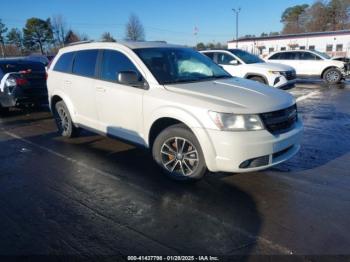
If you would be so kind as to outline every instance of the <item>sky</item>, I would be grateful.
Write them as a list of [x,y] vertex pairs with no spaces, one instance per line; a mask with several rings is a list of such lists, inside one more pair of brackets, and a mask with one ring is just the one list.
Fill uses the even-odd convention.
[[235,15],[231,8],[242,8],[239,17],[239,36],[250,34],[259,35],[263,32],[278,31],[282,29],[280,18],[283,11],[288,7],[299,4],[312,4],[315,0],[203,0],[29,0],[1,0],[1,6],[14,12],[1,12],[0,17],[8,28],[17,27],[22,29],[27,18],[36,17],[43,19],[57,15],[63,15],[68,27],[82,34],[88,35],[90,39],[98,40],[103,32],[109,31],[116,39],[125,39],[125,26],[129,16],[132,12],[138,16],[144,27],[147,40],[164,40],[170,43],[193,45],[199,42],[226,42],[235,36]]

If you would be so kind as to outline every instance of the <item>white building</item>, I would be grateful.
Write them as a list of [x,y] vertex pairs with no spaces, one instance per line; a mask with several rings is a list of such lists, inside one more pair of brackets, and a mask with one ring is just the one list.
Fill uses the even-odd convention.
[[287,50],[299,50],[308,49],[312,50],[314,49],[318,51],[325,52],[332,56],[346,56],[350,57],[350,30],[343,30],[339,31],[333,31],[309,33],[294,34],[262,37],[246,38],[238,39],[238,43],[236,40],[228,42],[228,48],[236,48],[237,43],[239,48],[257,55],[265,56],[274,51]]

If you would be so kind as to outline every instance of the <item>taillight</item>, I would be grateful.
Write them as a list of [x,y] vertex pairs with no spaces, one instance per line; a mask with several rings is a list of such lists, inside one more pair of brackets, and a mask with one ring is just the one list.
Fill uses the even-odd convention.
[[16,84],[19,86],[24,86],[28,84],[29,84],[28,80],[23,78],[16,78]]

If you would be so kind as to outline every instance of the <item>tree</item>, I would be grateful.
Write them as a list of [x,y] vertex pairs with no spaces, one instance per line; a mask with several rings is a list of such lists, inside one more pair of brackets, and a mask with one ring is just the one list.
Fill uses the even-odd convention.
[[102,34],[101,39],[103,42],[116,42],[116,41],[113,37],[109,32],[106,32]]
[[76,42],[81,41],[81,39],[79,35],[71,30],[69,30],[66,35],[64,39],[64,43],[65,45]]
[[283,33],[286,34],[290,34],[304,32],[303,24],[304,24],[301,18],[303,17],[302,15],[304,14],[309,5],[305,4],[301,5],[297,5],[292,7],[287,8],[283,13],[281,17],[281,22],[284,23]]
[[331,0],[328,4],[327,6],[328,10],[328,16],[330,19],[330,26],[329,30],[343,30],[349,28],[349,19],[350,5],[350,1],[348,0]]
[[50,19],[44,20],[37,18],[33,17],[33,18],[28,19],[26,23],[25,28],[23,28],[24,38],[24,43],[27,48],[31,50],[35,50],[40,49],[41,54],[44,54],[44,46],[52,42],[53,38],[53,33],[52,31]]
[[267,33],[263,32],[263,34],[262,32],[260,36],[263,37],[267,37],[269,35]]
[[325,3],[321,1],[317,1],[304,12],[302,16],[302,20],[304,21],[305,25],[304,24],[305,32],[317,32],[324,31],[328,30],[329,24],[328,9]]
[[15,28],[13,28],[8,32],[7,37],[7,42],[15,46],[22,52],[23,48],[23,38],[22,33],[19,29]]
[[55,44],[61,47],[64,45],[65,38],[68,30],[67,29],[66,23],[64,18],[60,15],[56,15],[52,17],[52,28],[54,39]]
[[129,16],[129,20],[126,26],[126,40],[137,41],[142,41],[145,39],[145,35],[144,28],[138,17],[134,14],[132,14]]
[[5,53],[4,49],[5,51],[4,42],[5,42],[4,35],[7,31],[8,29],[5,25],[4,23],[3,25],[1,18],[0,21],[0,45],[2,57],[6,56],[5,55]]
[[198,50],[205,50],[206,48],[205,44],[201,42],[199,43],[197,43],[196,48]]

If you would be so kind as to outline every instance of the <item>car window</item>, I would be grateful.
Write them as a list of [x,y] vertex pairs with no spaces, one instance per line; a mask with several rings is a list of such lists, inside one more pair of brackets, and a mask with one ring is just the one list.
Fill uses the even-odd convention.
[[95,70],[98,52],[98,50],[84,50],[82,51],[78,51],[75,56],[73,64],[72,73],[82,76],[93,77],[95,76]]
[[216,64],[209,58],[190,48],[143,48],[139,49],[134,49],[135,52],[149,69],[160,84],[182,83],[189,82],[208,81],[221,78],[229,78],[233,77],[230,75],[219,66]]
[[54,71],[67,72],[71,72],[71,67],[72,61],[74,54],[74,52],[70,52],[68,53],[64,53],[64,54],[60,56],[53,69]]
[[279,59],[282,60],[296,60],[297,57],[295,52],[283,52],[285,53],[280,53],[280,55]]
[[1,69],[0,71],[1,71],[5,74],[7,73],[25,71],[30,70],[33,72],[45,72],[45,67],[42,63],[38,62],[18,61],[15,61],[6,63],[0,65]]
[[229,55],[225,53],[217,53],[217,63],[223,65],[230,65],[232,61],[236,61],[236,59],[230,55]]
[[214,52],[205,52],[207,53],[202,53],[205,55],[213,60],[214,60]]
[[133,63],[123,54],[117,51],[109,50],[103,50],[103,55],[101,67],[101,72],[100,77],[102,80],[113,81],[117,81],[117,76],[119,72],[126,71],[133,71],[138,73],[139,74],[137,69]]
[[300,52],[299,55],[299,59],[302,60],[319,60],[320,58],[313,54],[308,52]]
[[276,60],[280,59],[280,53],[277,53],[273,55],[268,59],[271,60]]

